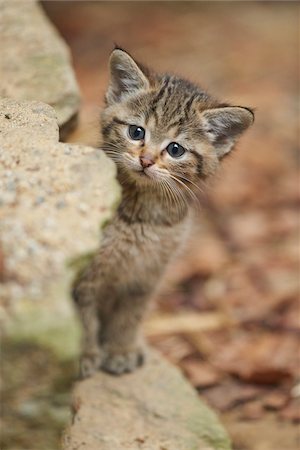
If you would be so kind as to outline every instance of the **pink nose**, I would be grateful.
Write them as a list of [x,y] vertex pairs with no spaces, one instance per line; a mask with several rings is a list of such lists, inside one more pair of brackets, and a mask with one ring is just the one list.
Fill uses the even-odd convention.
[[146,156],[140,156],[140,162],[143,168],[146,168],[151,166],[155,163],[154,162],[151,158],[151,157],[144,155]]

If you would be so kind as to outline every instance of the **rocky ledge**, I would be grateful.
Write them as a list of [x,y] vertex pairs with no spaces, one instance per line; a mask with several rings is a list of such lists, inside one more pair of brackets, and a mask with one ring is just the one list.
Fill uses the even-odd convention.
[[115,166],[101,150],[83,146],[58,143],[59,132],[55,112],[50,106],[37,102],[18,102],[2,98],[0,102],[0,288],[1,307],[0,314],[3,323],[4,333],[25,338],[32,337],[50,344],[60,353],[70,351],[67,343],[70,329],[70,345],[74,351],[78,346],[79,330],[69,298],[70,281],[73,275],[72,262],[98,247],[101,228],[110,217],[119,199],[120,193],[119,187],[115,179]]
[[231,446],[225,431],[212,411],[200,400],[198,395],[177,369],[171,365],[156,353],[150,352],[146,365],[133,373],[117,377],[100,372],[91,378],[77,383],[73,395],[73,404],[74,416],[73,423],[66,432],[63,441],[63,450],[207,450],[230,450]]

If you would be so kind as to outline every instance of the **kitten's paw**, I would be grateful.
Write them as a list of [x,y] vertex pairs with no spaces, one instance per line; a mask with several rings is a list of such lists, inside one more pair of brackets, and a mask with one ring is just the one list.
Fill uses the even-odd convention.
[[143,351],[140,349],[136,349],[134,350],[121,352],[119,353],[112,353],[106,352],[103,358],[101,365],[101,369],[109,373],[116,375],[120,375],[124,373],[128,373],[133,371],[144,363],[144,359],[145,359]]
[[80,360],[80,378],[84,379],[90,377],[99,370],[99,369],[101,365],[101,357],[100,353],[97,353],[93,354],[83,354]]

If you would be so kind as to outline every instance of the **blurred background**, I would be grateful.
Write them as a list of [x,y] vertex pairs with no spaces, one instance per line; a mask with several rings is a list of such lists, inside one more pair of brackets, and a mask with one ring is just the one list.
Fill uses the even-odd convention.
[[176,72],[198,83],[225,101],[255,108],[256,122],[201,199],[199,217],[185,253],[169,270],[166,284],[150,314],[145,326],[148,340],[183,371],[201,395],[219,413],[233,440],[235,450],[297,450],[299,443],[300,402],[299,365],[299,264],[299,180],[298,175],[299,147],[299,4],[294,2],[135,2],[45,1],[41,4],[70,47],[73,57],[75,70],[82,93],[82,104],[79,126],[66,140],[94,145],[100,141],[98,120],[108,79],[107,64],[110,52],[116,42],[140,60],[158,71]]

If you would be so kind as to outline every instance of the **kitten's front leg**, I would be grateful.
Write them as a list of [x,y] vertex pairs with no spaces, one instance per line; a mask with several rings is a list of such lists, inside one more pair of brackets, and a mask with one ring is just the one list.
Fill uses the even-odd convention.
[[95,300],[90,292],[88,288],[78,285],[73,291],[73,297],[75,301],[83,327],[83,332],[82,351],[80,359],[80,374],[81,378],[86,378],[91,376],[99,369],[101,364],[102,354],[99,344],[98,339],[100,327],[100,323],[98,317]]
[[117,375],[128,372],[132,372],[138,367],[142,365],[144,361],[144,347],[141,336],[139,334],[139,328],[145,307],[147,298],[121,298],[115,305],[109,315],[101,318],[101,325],[100,340],[103,351],[103,356],[101,364],[102,369],[110,373]]

